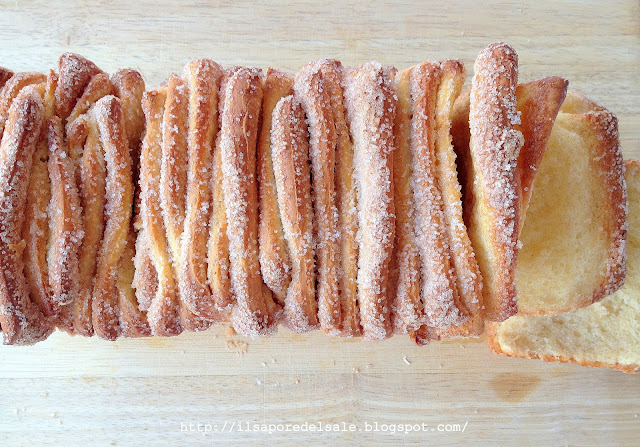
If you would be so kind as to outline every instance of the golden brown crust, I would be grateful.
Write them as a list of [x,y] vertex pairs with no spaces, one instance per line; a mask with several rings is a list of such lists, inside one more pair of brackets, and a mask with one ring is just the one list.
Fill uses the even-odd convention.
[[179,263],[178,280],[182,302],[195,314],[210,320],[220,320],[221,309],[216,308],[216,301],[212,295],[207,278],[207,247],[209,236],[209,226],[211,210],[211,182],[213,166],[213,154],[218,128],[218,92],[223,71],[217,63],[207,59],[190,62],[185,68],[185,75],[189,89],[188,173],[187,182],[186,215],[182,237]]
[[[43,314],[48,317],[53,315],[55,310],[51,305],[47,259],[47,246],[49,239],[49,205],[51,198],[51,190],[48,169],[48,148],[45,131],[44,125],[34,154],[25,210],[25,221],[23,229],[23,238],[25,242],[24,259],[25,274],[31,299],[40,309]],[[43,93],[45,119],[52,117],[55,110],[55,99],[54,94],[57,82],[57,76],[51,71],[47,79],[47,84]]]
[[14,74],[14,72],[6,68],[2,67],[0,67],[0,89],[2,89],[7,82]]
[[183,329],[187,331],[194,332],[198,332],[206,330],[213,324],[213,321],[206,319],[195,314],[186,306],[184,302],[180,301],[179,313],[180,317],[180,321]]
[[358,248],[357,239],[358,224],[357,219],[357,197],[354,170],[354,152],[348,125],[346,117],[342,84],[344,70],[340,62],[336,60],[323,60],[319,67],[323,80],[323,86],[329,97],[336,137],[335,160],[336,158],[335,175],[336,207],[338,215],[338,226],[340,233],[338,264],[338,282],[340,294],[340,336],[353,337],[361,335],[361,331],[357,292]]
[[366,339],[373,340],[383,339],[392,334],[389,295],[389,268],[395,233],[395,213],[393,195],[393,153],[395,146],[393,131],[396,114],[397,103],[393,70],[373,61],[346,74],[345,103],[354,145],[354,161],[356,182],[358,190],[359,259],[358,282],[358,297],[363,334]]
[[442,74],[440,63],[431,63],[427,62],[414,67],[411,71],[410,85],[413,102],[413,113],[411,137],[412,167],[411,183],[413,192],[413,224],[420,256],[422,278],[421,295],[427,325],[434,328],[446,328],[459,325],[467,321],[468,316],[460,298],[454,275],[455,272],[449,246],[448,230],[445,219],[443,197],[437,182],[438,178],[436,163],[437,111],[436,107]]
[[34,154],[30,180],[27,194],[23,235],[25,242],[24,260],[25,266],[25,275],[29,288],[31,300],[38,306],[45,316],[51,316],[55,314],[55,310],[51,305],[47,260],[47,244],[49,240],[49,224],[48,209],[51,197],[50,181],[48,171],[48,150],[46,140],[40,139]]
[[261,272],[265,284],[271,289],[278,300],[283,303],[291,280],[291,264],[278,208],[277,196],[271,156],[271,135],[273,110],[279,100],[292,93],[293,78],[290,74],[276,69],[267,69],[263,90],[262,120],[260,135],[258,141],[257,152],[259,199],[259,243]]
[[146,313],[140,309],[132,285],[135,273],[134,259],[135,253],[135,235],[131,227],[126,241],[126,245],[119,263],[118,270],[118,275],[116,283],[116,288],[118,296],[119,322],[123,337],[133,338],[150,336],[151,332]]
[[467,227],[470,221],[474,202],[473,191],[473,169],[469,146],[470,140],[469,115],[470,109],[470,87],[465,87],[454,103],[452,117],[451,132],[453,148],[456,155],[456,165],[458,173],[458,179],[462,188],[463,210],[463,219]]
[[71,53],[65,53],[58,60],[59,78],[55,95],[56,97],[56,108],[57,114],[65,123],[79,99],[94,76],[102,72],[94,63],[77,54]]
[[166,96],[166,89],[158,91],[151,91],[144,94],[142,104],[146,119],[146,131],[141,149],[139,182],[141,198],[140,207],[141,226],[138,232],[136,244],[136,269],[134,283],[138,302],[147,310],[147,317],[153,334],[163,336],[177,335],[182,332],[179,313],[180,305],[177,287],[174,278],[163,220],[160,195],[161,185],[162,145],[162,126]]
[[[139,168],[140,148],[144,131],[145,119],[141,105],[142,101],[142,97],[145,91],[145,83],[143,77],[138,71],[130,69],[122,69],[113,74],[110,80],[114,87],[114,93],[120,99],[124,111],[126,131],[133,163],[133,177],[134,185],[137,185],[139,174]],[[136,188],[135,195],[137,203],[139,193]]]
[[183,231],[186,206],[187,173],[188,165],[188,89],[185,81],[171,74],[167,80],[166,93],[166,99],[162,124],[162,156],[160,192],[162,211],[172,262],[176,270],[180,251],[180,238]]
[[276,329],[277,308],[270,293],[266,294],[261,278],[258,251],[258,195],[256,177],[256,143],[259,117],[262,98],[262,76],[260,70],[248,68],[240,68],[229,78],[224,98],[224,105],[221,118],[220,141],[223,193],[227,219],[227,233],[229,241],[231,289],[237,301],[232,312],[232,323],[236,332],[248,336],[257,336],[271,334]]
[[436,119],[437,138],[436,142],[437,180],[444,199],[444,215],[448,230],[449,243],[453,265],[455,269],[455,283],[460,296],[461,303],[469,314],[468,322],[444,329],[434,328],[429,331],[432,338],[437,339],[478,336],[484,331],[484,320],[482,310],[482,281],[479,269],[463,219],[463,215],[460,184],[457,179],[456,158],[452,145],[451,129],[454,104],[462,88],[465,72],[461,62],[452,60],[441,63],[442,77],[437,96],[438,100]]
[[[93,290],[98,245],[102,239],[105,178],[104,159],[100,144],[96,122],[89,110],[97,101],[105,96],[113,93],[113,86],[108,77],[91,62],[77,55],[65,54],[59,59],[60,75],[55,84],[54,105],[51,112],[59,115],[66,131],[65,139],[67,143],[81,209],[80,218],[80,225],[84,233],[84,238],[77,251],[78,261],[78,278],[75,285],[77,292],[72,304],[63,308],[57,318],[57,324],[59,328],[73,334],[93,335],[91,302]],[[89,139],[89,144],[95,146],[84,150],[90,126],[92,135]]]
[[56,312],[60,306],[72,306],[78,295],[78,277],[79,271],[78,252],[84,236],[80,198],[77,188],[73,163],[64,136],[63,126],[59,117],[54,116],[46,122],[49,153],[48,167],[51,184],[51,201],[49,210],[50,228],[49,246],[47,258],[49,284],[51,291],[51,308]]
[[106,179],[107,173],[104,155],[95,114],[92,112],[75,120],[71,125],[67,136],[71,151],[82,155],[77,161],[78,167],[77,171],[79,180],[84,236],[79,253],[79,293],[73,305],[73,325],[76,332],[86,336],[93,335],[92,316],[92,299],[99,249],[103,237],[105,216],[104,211],[106,203]]
[[521,115],[521,124],[518,128],[522,133],[525,141],[518,158],[517,172],[518,182],[518,194],[520,198],[519,234],[524,224],[526,211],[531,197],[534,177],[541,162],[558,112],[566,96],[568,81],[558,77],[548,77],[518,85],[516,89],[517,108]]
[[106,218],[103,238],[98,257],[96,277],[93,293],[92,310],[92,319],[95,332],[99,337],[112,340],[122,333],[119,322],[120,313],[118,305],[117,283],[118,279],[118,269],[125,250],[131,221],[133,198],[133,187],[131,169],[131,159],[126,136],[123,110],[118,97],[106,96],[97,102],[94,109],[104,152],[107,170],[105,214]]
[[41,97],[33,90],[28,89],[18,95],[10,107],[5,129],[0,145],[0,324],[5,344],[32,344],[45,338],[50,334],[52,327],[39,310],[30,300],[26,280],[23,273],[22,251],[24,247],[22,232],[27,193],[33,157],[44,118],[44,109]]
[[139,308],[144,311],[148,312],[150,308],[158,289],[158,274],[151,256],[146,228],[143,227],[143,220],[141,216],[141,205],[136,211],[136,215],[134,228],[137,233],[136,239],[134,263],[135,271],[132,285],[134,289]]
[[590,298],[590,303],[596,302],[616,291],[624,282],[626,274],[626,247],[628,227],[626,220],[628,203],[624,175],[624,163],[618,133],[618,121],[615,115],[605,110],[585,113],[583,117],[585,127],[597,133],[598,146],[591,160],[598,167],[594,170],[604,176],[604,190],[607,196],[604,205],[609,208],[606,234],[610,234],[609,256],[606,263],[606,270],[600,285]]
[[423,307],[420,297],[420,260],[412,218],[412,198],[411,175],[412,156],[410,147],[411,137],[412,104],[410,82],[411,68],[397,74],[395,80],[397,88],[398,102],[398,110],[395,123],[396,149],[394,153],[394,201],[396,217],[395,238],[390,271],[390,294],[392,302],[392,311],[391,315],[394,332],[399,333],[405,333],[417,330],[423,322]]
[[[92,334],[92,317],[102,338],[172,333],[209,328],[209,320],[228,320],[235,298],[240,296],[232,321],[241,334],[262,335],[271,332],[281,310],[257,274],[259,270],[279,299],[295,290],[296,299],[285,299],[301,308],[302,318],[286,317],[296,331],[314,328],[313,260],[286,236],[280,212],[291,228],[316,222],[316,242],[320,241],[319,320],[328,334],[359,336],[361,311],[366,339],[381,339],[395,331],[414,331],[421,316],[418,283],[421,246],[425,277],[440,279],[437,295],[446,296],[457,319],[443,311],[428,322],[445,328],[429,328],[423,339],[478,333],[478,301],[470,301],[480,288],[471,251],[462,233],[454,243],[452,235],[465,230],[458,217],[452,155],[440,147],[448,146],[448,112],[460,86],[463,70],[448,63],[424,64],[409,71],[405,81],[416,105],[414,113],[428,118],[414,122],[413,158],[395,146],[393,130],[409,118],[397,110],[392,70],[374,63],[352,70],[344,81],[339,61],[322,60],[307,65],[298,76],[296,94],[309,114],[315,218],[304,219],[309,204],[291,200],[303,196],[307,186],[298,151],[307,144],[300,123],[305,116],[293,98],[283,102],[281,148],[281,194],[285,205],[279,205],[271,149],[271,111],[278,99],[291,92],[291,76],[273,70],[272,92],[254,69],[230,68],[228,99],[216,105],[222,70],[212,61],[195,61],[187,66],[186,79],[170,76],[163,96],[157,131],[151,131],[149,153],[159,149],[158,163],[150,156],[145,179],[158,188],[147,188],[144,207],[141,198],[136,257],[137,273],[125,257],[134,250],[129,225],[133,200],[132,178],[136,178],[136,148],[144,128],[140,101],[145,87],[139,72],[121,69],[111,79],[87,59],[68,53],[60,58],[60,82],[54,85],[56,98],[45,105],[60,116],[51,120],[52,156],[46,160],[36,142],[24,206],[26,221],[19,229],[25,241],[10,247],[21,259],[32,301],[48,315],[60,314],[59,325],[73,333]],[[555,115],[566,91],[566,81],[556,77],[517,86],[517,56],[507,45],[495,43],[478,56],[473,90],[466,106],[471,113],[470,163],[481,186],[469,194],[469,202],[483,209],[469,220],[477,228],[479,215],[491,216],[493,227],[481,234],[490,238],[499,266],[489,280],[496,305],[488,303],[490,318],[502,320],[517,309],[511,297],[517,244],[512,247],[511,226],[514,221],[516,238],[531,194],[531,185],[553,123],[534,117]],[[597,130],[600,144],[594,151],[594,169],[605,174],[613,234],[607,271],[600,288],[584,304],[597,301],[624,281],[625,195],[615,117],[602,108],[573,96],[565,101],[565,112],[581,115],[584,127]],[[31,84],[34,96],[45,94],[44,74],[31,73],[12,75],[0,68],[0,119],[3,125],[18,94]],[[448,229],[450,241],[440,232],[424,232],[431,244],[412,242],[402,222],[418,220],[414,227]],[[416,189],[434,199],[416,207],[405,195]],[[425,282],[423,299],[431,314],[444,308],[425,295],[435,289]],[[445,64],[451,69],[449,92],[444,92]],[[465,292],[459,274],[464,271],[473,285]],[[105,160],[104,150],[119,162],[127,151],[129,164]],[[215,135],[226,119],[228,124],[215,149]],[[402,284],[408,292],[402,303],[397,299]],[[90,110],[96,100],[110,111]],[[527,126],[527,116],[541,123],[542,127]],[[203,63],[213,76],[200,78]],[[402,248],[413,257],[402,265]],[[270,280],[265,273],[269,265],[277,270]],[[416,172],[432,183],[415,182]],[[147,328],[145,310],[155,317]],[[50,200],[51,217],[41,211]],[[473,319],[460,325],[467,310]],[[83,224],[86,228],[85,242],[80,245]],[[135,283],[139,299],[134,298],[131,282]],[[518,123],[514,97],[523,122]],[[49,179],[43,172],[43,166],[51,168]],[[349,102],[350,124],[344,117]],[[66,122],[66,139],[59,121]],[[262,177],[267,195],[263,202]],[[356,148],[352,147],[349,124]],[[418,164],[407,170],[407,162]]]
[[[211,186],[212,192],[212,208],[210,224],[210,232],[208,250],[208,268],[207,277],[217,307],[225,320],[230,320],[232,307],[235,302],[231,289],[229,243],[227,232],[227,218],[224,200],[221,143],[222,132],[219,131],[213,158],[213,170]],[[226,69],[220,82],[218,119],[220,129],[222,125],[222,116],[225,105],[226,89],[229,79],[240,67],[233,67]]]
[[113,94],[114,88],[107,74],[103,73],[98,73],[92,77],[86,87],[82,92],[66,120],[66,123],[72,123],[81,115],[87,112],[92,105],[105,96]]
[[114,94],[120,99],[124,113],[126,133],[133,160],[137,160],[139,156],[139,147],[143,135],[145,122],[141,105],[142,97],[145,91],[145,83],[143,77],[138,71],[130,69],[122,69],[115,72],[111,78],[111,82],[114,88]]
[[[49,203],[51,199],[51,186],[49,177],[48,164],[49,156],[44,126],[40,133],[40,137],[33,155],[33,163],[31,169],[31,176],[27,192],[27,202],[25,208],[25,220],[22,232],[22,236],[25,242],[24,257],[24,271],[31,299],[40,309],[43,314],[48,317],[54,315],[54,310],[51,305],[47,259],[47,246],[49,239]],[[57,78],[52,70],[47,78],[47,84],[43,93],[45,119],[50,118],[55,110],[55,99],[54,95]]]
[[486,320],[502,321],[517,312],[515,280],[515,268],[518,250],[517,244],[518,236],[519,208],[516,171],[517,161],[523,142],[522,133],[515,128],[520,119],[516,109],[517,60],[516,52],[504,43],[490,45],[482,51],[476,60],[470,100],[470,153],[473,165],[474,181],[473,197],[469,204],[472,208],[468,226],[484,281],[483,294]]
[[[229,318],[232,305],[235,301],[231,291],[229,251],[229,243],[227,233],[227,224],[226,209],[224,203],[222,161],[222,157],[218,138],[213,160],[212,191],[212,210],[210,224],[210,233],[208,249],[208,269],[207,276],[212,293],[216,303],[216,307]],[[224,97],[221,93],[220,98],[222,104]]]
[[27,86],[35,84],[40,84],[46,81],[46,77],[44,74],[35,72],[26,72],[24,73],[17,73],[10,78],[5,84],[0,91],[0,139],[2,136],[6,121],[8,118],[10,108],[13,102],[20,92]]
[[335,184],[336,148],[337,140],[331,101],[328,88],[321,70],[326,61],[320,60],[305,65],[296,75],[294,86],[295,97],[302,104],[308,120],[310,140],[310,154],[313,186],[314,222],[316,246],[318,314],[321,328],[327,333],[337,335],[341,329],[341,304],[338,273],[340,229],[338,226]]
[[284,323],[294,332],[305,332],[318,328],[318,308],[315,296],[315,273],[313,227],[313,208],[311,190],[311,179],[309,155],[309,139],[304,112],[301,105],[290,95],[280,100],[273,111],[273,121],[271,133],[271,149],[279,209],[292,266],[291,271],[292,278],[286,294],[284,310]]
[[[168,245],[174,280],[179,281],[181,244],[185,223],[187,200],[189,157],[188,137],[189,121],[189,89],[185,80],[171,74],[166,82],[166,97],[162,127],[162,156],[160,176],[160,195],[162,214]],[[207,323],[191,312],[180,297],[178,311],[182,327],[187,330],[197,331],[208,327]]]
[[542,360],[547,362],[568,363],[572,363],[587,367],[607,368],[617,370],[631,374],[640,373],[640,365],[627,365],[616,363],[616,364],[601,362],[588,362],[571,357],[563,357],[550,355],[538,354],[530,352],[506,352],[502,350],[497,338],[497,329],[500,323],[491,322],[487,322],[486,329],[487,337],[487,341],[492,351],[497,354],[501,354],[506,356],[515,358],[534,359]]
[[449,234],[449,240],[453,264],[455,269],[455,281],[460,297],[461,303],[469,314],[469,319],[463,324],[446,328],[434,328],[429,332],[432,338],[437,339],[478,336],[483,333],[484,327],[482,292],[482,280],[480,272],[463,218],[461,194],[461,186],[457,179],[456,156],[452,146],[451,128],[454,105],[464,83],[465,71],[460,61],[447,61],[442,64],[442,78],[438,93],[438,101],[436,123],[438,136],[436,144],[437,172],[438,185],[442,192],[444,200],[444,212]]

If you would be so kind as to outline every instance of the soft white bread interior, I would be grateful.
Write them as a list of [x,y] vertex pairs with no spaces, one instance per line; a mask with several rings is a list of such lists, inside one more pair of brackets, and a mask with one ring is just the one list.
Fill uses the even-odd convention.
[[570,91],[557,117],[543,157],[534,179],[530,203],[520,235],[520,246],[516,270],[519,314],[552,314],[576,310],[599,300],[617,290],[625,279],[626,204],[623,163],[618,139],[617,120],[611,113],[579,94]]
[[630,228],[628,243],[627,278],[625,284],[615,293],[590,306],[571,312],[553,316],[515,316],[502,323],[490,323],[488,329],[490,346],[496,352],[515,357],[534,358],[550,361],[579,363],[585,366],[607,367],[634,374],[640,370],[640,162],[633,160],[626,160],[626,178],[629,202],[629,211],[628,220]]

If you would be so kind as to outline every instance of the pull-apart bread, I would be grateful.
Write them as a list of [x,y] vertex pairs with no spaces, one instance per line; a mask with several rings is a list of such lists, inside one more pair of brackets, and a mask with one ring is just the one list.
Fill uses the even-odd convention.
[[542,359],[548,361],[579,363],[586,366],[608,367],[632,373],[640,371],[640,167],[640,162],[628,159],[625,164],[629,207],[628,221],[629,225],[627,275],[625,283],[618,291],[587,307],[570,312],[552,316],[514,316],[502,323],[492,323],[488,329],[490,345],[495,352],[517,357]]
[[[626,253],[626,197],[616,120],[609,112],[568,89],[566,80],[553,76],[519,85],[516,51],[503,43],[490,45],[477,57],[471,88],[464,90],[465,67],[457,60],[423,62],[402,71],[373,61],[354,68],[326,58],[308,63],[295,75],[273,68],[223,67],[208,58],[189,62],[181,75],[170,74],[158,89],[147,91],[139,72],[123,69],[110,76],[81,56],[66,53],[49,74],[0,72],[0,324],[6,344],[29,344],[44,339],[56,328],[75,334],[105,338],[177,335],[185,331],[201,331],[220,321],[249,337],[270,335],[282,324],[296,333],[319,329],[332,336],[378,340],[405,333],[421,345],[439,339],[481,336],[488,319],[495,346],[501,345],[497,323],[519,314],[554,314],[586,307],[615,291],[624,281]],[[621,349],[631,357],[637,346],[629,342]],[[511,318],[504,327],[525,327]]]

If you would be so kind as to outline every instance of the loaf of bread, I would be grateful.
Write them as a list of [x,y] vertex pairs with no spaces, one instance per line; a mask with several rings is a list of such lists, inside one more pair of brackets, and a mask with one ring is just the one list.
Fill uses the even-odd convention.
[[0,72],[0,326],[7,344],[30,344],[44,339],[56,328],[75,334],[113,340],[119,337],[170,336],[224,322],[246,337],[272,335],[280,323],[297,333],[321,328],[327,335],[380,340],[404,332],[420,344],[439,339],[482,335],[486,320],[501,321],[515,314],[555,314],[586,306],[615,291],[624,281],[626,252],[626,195],[615,117],[579,94],[567,91],[567,81],[554,76],[518,85],[518,55],[506,44],[492,44],[478,55],[471,89],[463,90],[465,69],[460,61],[424,62],[403,71],[374,62],[351,68],[327,59],[309,63],[294,75],[273,68],[223,67],[208,58],[189,62],[181,75],[170,75],[158,89],[146,91],[140,73],[124,69],[110,76],[82,56],[66,53],[48,74]]

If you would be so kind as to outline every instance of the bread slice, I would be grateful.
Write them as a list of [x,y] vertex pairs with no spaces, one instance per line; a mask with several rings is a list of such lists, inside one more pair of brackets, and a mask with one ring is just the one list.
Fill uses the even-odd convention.
[[547,361],[578,363],[585,366],[606,367],[632,373],[640,372],[640,167],[640,162],[635,160],[626,160],[626,177],[629,205],[628,221],[630,228],[628,243],[627,278],[625,283],[618,291],[596,303],[582,309],[555,316],[515,316],[502,323],[493,323],[488,326],[489,343],[494,352],[516,357],[535,358]]
[[484,281],[485,319],[493,321],[502,321],[515,314],[552,314],[574,310],[595,302],[619,288],[624,274],[625,244],[624,183],[616,120],[609,112],[577,93],[570,93],[565,101],[567,82],[555,76],[517,85],[517,55],[506,44],[492,44],[476,60],[474,80],[470,95],[462,94],[455,104],[452,132],[464,194],[464,216]]
[[520,237],[521,248],[518,255],[516,272],[519,314],[543,315],[572,311],[598,301],[618,289],[623,282],[625,273],[626,205],[623,162],[618,139],[617,120],[612,114],[581,95],[570,91],[560,111],[547,145],[547,149],[533,182],[531,199]]
[[479,53],[474,65],[474,74],[470,96],[469,120],[470,136],[468,149],[460,158],[472,175],[468,177],[464,205],[468,208],[466,223],[484,282],[483,293],[486,320],[502,321],[517,312],[515,280],[515,268],[518,251],[518,222],[520,218],[516,174],[517,162],[524,140],[522,132],[516,128],[520,121],[517,109],[516,90],[518,78],[518,59],[515,50],[505,43],[491,44]]
[[453,143],[458,157],[459,178],[464,190],[464,217],[484,281],[483,295],[485,319],[501,322],[517,312],[516,291],[516,267],[519,248],[518,239],[531,194],[531,186],[538,166],[543,157],[555,118],[566,95],[567,81],[558,77],[549,77],[518,85],[517,56],[514,50],[504,43],[490,45],[480,53],[474,66],[474,75],[472,89],[464,93],[456,100],[452,122]]

